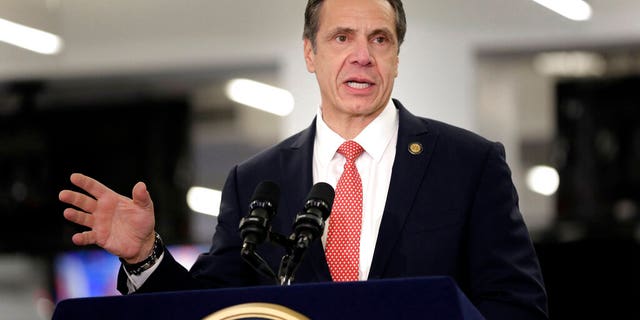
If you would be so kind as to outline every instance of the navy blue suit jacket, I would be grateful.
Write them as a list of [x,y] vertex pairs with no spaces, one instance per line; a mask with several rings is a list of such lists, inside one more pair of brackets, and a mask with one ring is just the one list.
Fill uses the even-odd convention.
[[[393,100],[399,112],[399,129],[396,154],[389,191],[368,279],[440,275],[451,276],[487,319],[546,319],[546,296],[537,258],[518,206],[518,197],[507,166],[502,145],[488,141],[470,132],[433,120],[417,117],[408,112],[398,101]],[[138,292],[274,284],[272,280],[259,275],[242,260],[239,253],[242,243],[238,231],[239,220],[245,215],[254,189],[263,180],[275,181],[281,188],[280,205],[272,223],[273,231],[289,235],[296,214],[300,211],[312,184],[312,158],[315,127],[313,123],[310,127],[240,164],[232,169],[224,186],[220,213],[210,252],[201,255],[190,271],[181,268],[169,254]],[[296,274],[295,282],[331,281],[321,241],[316,241],[309,249]],[[257,250],[276,272],[285,250],[266,242]],[[416,142],[422,144],[423,152],[413,155],[407,147]],[[119,286],[125,293],[124,276],[121,272]]]

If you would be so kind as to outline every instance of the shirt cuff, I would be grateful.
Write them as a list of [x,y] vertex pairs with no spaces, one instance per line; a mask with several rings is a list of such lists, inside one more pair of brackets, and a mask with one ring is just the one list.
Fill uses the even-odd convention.
[[138,275],[130,274],[122,265],[121,267],[127,276],[127,282],[128,294],[134,293],[136,291],[140,288],[157,268],[160,264],[164,256],[164,251],[156,261],[154,265],[149,268]]

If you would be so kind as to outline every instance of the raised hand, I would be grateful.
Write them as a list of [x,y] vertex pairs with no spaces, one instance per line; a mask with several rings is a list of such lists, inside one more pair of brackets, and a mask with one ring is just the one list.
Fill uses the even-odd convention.
[[80,246],[95,244],[130,263],[134,263],[144,260],[153,250],[155,220],[154,216],[153,203],[144,183],[139,181],[132,190],[132,198],[128,198],[115,192],[96,180],[76,172],[70,176],[70,181],[90,195],[70,190],[62,190],[59,195],[59,200],[75,207],[65,209],[63,214],[67,220],[89,228],[90,230],[74,234],[72,238],[73,243]]

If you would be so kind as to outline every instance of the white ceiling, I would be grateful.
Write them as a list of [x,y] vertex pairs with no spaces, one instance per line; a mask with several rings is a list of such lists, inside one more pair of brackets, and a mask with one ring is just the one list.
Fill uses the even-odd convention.
[[[280,47],[289,46],[300,38],[305,0],[272,0],[266,1],[244,0],[128,0],[98,1],[76,0],[0,0],[0,17],[33,26],[61,35],[65,42],[65,51],[56,57],[41,56],[0,42],[0,78],[38,73],[64,72],[68,69],[97,68],[101,64],[114,68],[127,68],[153,61],[157,64],[170,61],[174,65],[194,63],[223,64],[248,58],[262,57],[268,62],[281,53]],[[409,27],[407,41],[421,41],[410,37],[422,28],[445,34],[451,33],[468,35],[476,47],[484,49],[505,49],[532,46],[551,46],[569,43],[611,43],[615,44],[640,42],[640,0],[590,0],[594,13],[593,18],[586,22],[570,21],[528,0],[405,0]]]

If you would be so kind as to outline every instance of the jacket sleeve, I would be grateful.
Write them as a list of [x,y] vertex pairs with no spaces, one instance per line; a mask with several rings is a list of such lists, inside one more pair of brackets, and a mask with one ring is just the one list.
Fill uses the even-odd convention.
[[518,206],[518,196],[511,178],[511,173],[505,159],[504,146],[495,142],[488,151],[473,203],[469,227],[470,298],[487,319],[547,319],[547,300],[537,256]]

